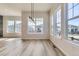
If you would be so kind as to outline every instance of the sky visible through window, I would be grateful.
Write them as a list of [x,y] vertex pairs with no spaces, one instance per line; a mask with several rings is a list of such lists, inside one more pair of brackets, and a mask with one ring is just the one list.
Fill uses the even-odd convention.
[[79,4],[77,3],[73,4],[75,3],[72,3],[68,4],[68,19],[70,19],[71,18],[79,15]]
[[79,18],[69,21],[69,25],[72,25],[79,26]]
[[[68,9],[69,12],[67,13],[69,14],[68,17],[69,19],[74,17],[79,16],[79,3],[69,3],[68,5]],[[72,25],[79,26],[79,18],[77,18],[75,19],[69,20],[68,24],[69,22],[69,25]],[[69,10],[73,10],[71,11],[69,11]]]

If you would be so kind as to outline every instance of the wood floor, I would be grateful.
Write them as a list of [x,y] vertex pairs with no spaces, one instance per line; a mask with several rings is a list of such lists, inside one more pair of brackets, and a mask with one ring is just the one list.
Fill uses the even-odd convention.
[[26,40],[24,41],[18,38],[1,38],[0,41],[0,56],[58,56],[58,54],[54,48],[53,49],[53,44],[48,40]]

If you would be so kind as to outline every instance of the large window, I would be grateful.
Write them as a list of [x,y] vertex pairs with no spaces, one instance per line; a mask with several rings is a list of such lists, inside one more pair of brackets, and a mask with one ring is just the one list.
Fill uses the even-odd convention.
[[21,31],[21,21],[19,20],[8,20],[7,24],[8,24],[7,31],[8,33],[17,32],[15,33],[20,33]]
[[8,20],[8,32],[14,32],[14,20]]
[[32,20],[28,18],[28,30],[30,33],[34,33],[32,32],[37,33],[42,33],[43,31],[43,18],[34,18],[34,21],[32,21]]
[[55,34],[53,32],[54,27],[53,26],[53,16],[52,14],[51,23],[51,34]]
[[61,9],[59,8],[56,13],[56,33],[58,37],[61,37]]
[[79,16],[79,4],[77,3],[69,3],[68,6],[68,19],[72,18],[76,16]]
[[15,32],[21,32],[21,21],[20,20],[16,20],[15,23]]
[[78,42],[79,38],[79,4],[77,3],[71,3],[69,4],[68,5],[68,9],[67,7],[68,13],[68,39],[74,41]]

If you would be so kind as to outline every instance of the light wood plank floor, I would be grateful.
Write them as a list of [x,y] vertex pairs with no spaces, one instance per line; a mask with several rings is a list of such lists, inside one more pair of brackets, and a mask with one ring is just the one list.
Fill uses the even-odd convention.
[[53,47],[53,44],[48,40],[28,40],[22,41],[21,39],[17,38],[1,38],[0,41],[0,56],[57,56],[58,54]]

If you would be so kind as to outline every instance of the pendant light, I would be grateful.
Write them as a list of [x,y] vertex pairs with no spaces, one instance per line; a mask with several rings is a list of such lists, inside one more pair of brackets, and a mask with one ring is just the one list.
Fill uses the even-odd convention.
[[30,18],[34,23],[34,3],[31,3],[31,16],[29,16],[29,20]]

